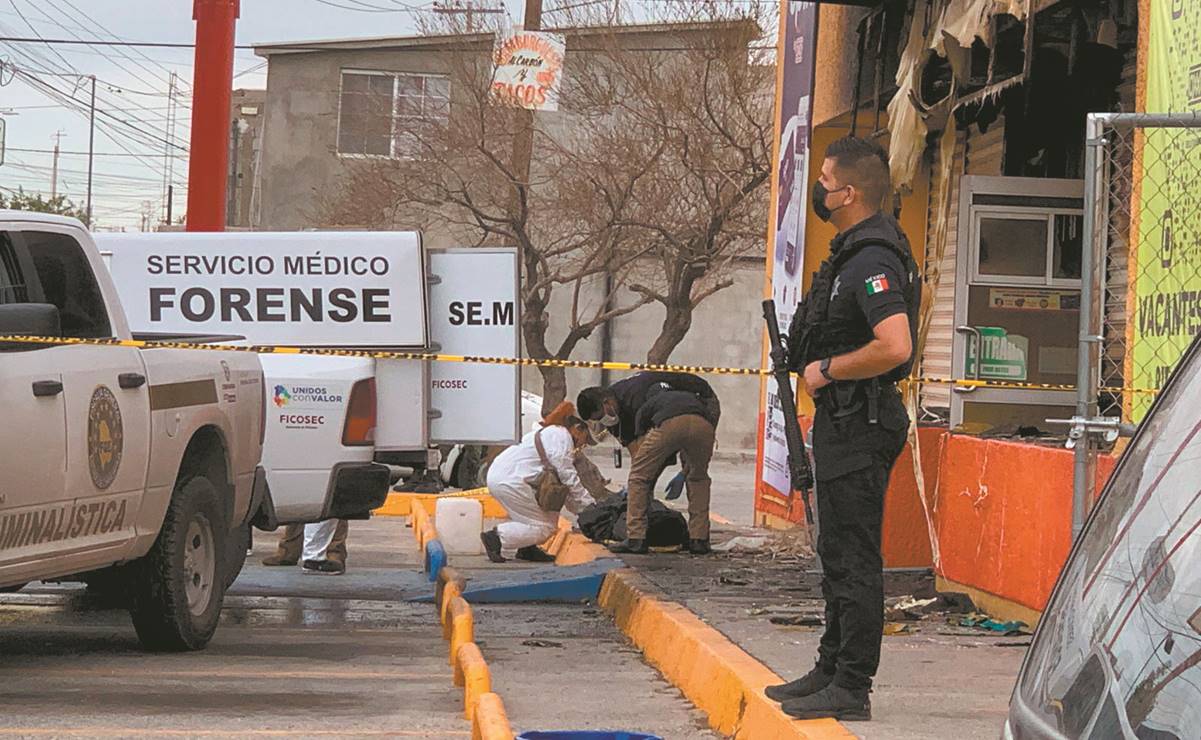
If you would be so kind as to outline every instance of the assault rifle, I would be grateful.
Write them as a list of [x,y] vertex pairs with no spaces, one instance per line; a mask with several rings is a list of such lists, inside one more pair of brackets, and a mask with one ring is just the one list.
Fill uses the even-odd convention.
[[788,354],[781,336],[774,300],[763,300],[763,311],[769,335],[772,372],[777,384],[777,397],[784,417],[783,422],[788,454],[788,462],[791,489],[801,492],[807,523],[813,524],[813,517],[810,501],[810,490],[815,482],[798,420],[795,399],[791,383],[788,361]]

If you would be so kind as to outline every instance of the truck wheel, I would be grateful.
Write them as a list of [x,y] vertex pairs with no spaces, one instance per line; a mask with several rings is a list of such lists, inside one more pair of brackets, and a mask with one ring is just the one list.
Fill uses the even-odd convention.
[[223,589],[227,590],[235,582],[243,567],[252,541],[251,524],[248,522],[240,527],[229,531],[225,542],[222,574],[223,572]]
[[135,582],[130,610],[135,629],[143,646],[151,651],[181,651],[202,649],[209,642],[217,627],[224,594],[221,565],[226,531],[216,488],[205,476],[196,476],[177,488],[168,507],[159,535],[149,553],[138,561],[140,572]]

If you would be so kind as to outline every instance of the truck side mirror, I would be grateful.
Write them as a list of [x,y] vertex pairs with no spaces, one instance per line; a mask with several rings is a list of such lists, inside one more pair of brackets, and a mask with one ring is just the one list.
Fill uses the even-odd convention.
[[[11,304],[0,304],[0,335],[23,335],[53,337],[62,337],[59,309],[54,305],[41,303],[13,303]],[[40,345],[24,343],[4,342],[0,344],[0,349],[34,349]]]

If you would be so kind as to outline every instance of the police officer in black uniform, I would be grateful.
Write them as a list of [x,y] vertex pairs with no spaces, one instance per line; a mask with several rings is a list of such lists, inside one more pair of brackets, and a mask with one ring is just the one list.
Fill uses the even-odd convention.
[[813,208],[819,218],[833,223],[839,231],[790,327],[788,344],[792,369],[803,374],[804,386],[815,402],[813,448],[819,520],[818,552],[823,568],[822,591],[826,603],[825,626],[815,667],[802,678],[766,689],[787,714],[800,718],[870,719],[870,688],[879,663],[883,624],[883,572],[881,537],[884,496],[892,466],[905,445],[909,418],[895,383],[910,374],[922,284],[907,241],[894,217],[881,213],[881,205],[892,192],[886,154],[877,144],[850,136],[830,144],[813,194]]

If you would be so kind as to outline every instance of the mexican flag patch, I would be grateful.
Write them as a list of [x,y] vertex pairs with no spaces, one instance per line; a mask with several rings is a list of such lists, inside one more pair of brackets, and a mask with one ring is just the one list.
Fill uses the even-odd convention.
[[866,291],[869,296],[884,292],[889,289],[889,283],[886,274],[880,274],[869,278],[865,281]]

